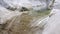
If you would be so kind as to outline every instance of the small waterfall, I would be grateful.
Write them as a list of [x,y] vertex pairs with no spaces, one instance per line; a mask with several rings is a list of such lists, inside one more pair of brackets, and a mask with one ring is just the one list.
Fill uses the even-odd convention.
[[[46,24],[48,19],[49,19],[49,15],[51,11],[52,10],[48,10],[48,8],[49,4],[47,7],[46,0],[0,0],[1,1],[0,4],[0,30],[1,32],[0,33],[3,34],[42,34],[43,29],[45,24]],[[5,3],[6,6],[4,6]],[[47,3],[49,2],[48,0]]]

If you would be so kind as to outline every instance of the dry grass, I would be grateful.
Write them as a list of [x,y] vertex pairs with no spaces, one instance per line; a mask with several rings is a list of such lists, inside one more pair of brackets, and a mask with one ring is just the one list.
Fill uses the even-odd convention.
[[[30,24],[33,19],[33,18],[37,18],[39,16],[41,17],[42,15],[44,16],[45,15],[49,14],[49,12],[44,12],[44,13],[38,12],[37,15],[33,16],[28,14],[28,13],[24,13],[22,15],[19,15],[12,18],[12,19],[8,20],[6,23],[6,24],[3,24],[3,26],[2,26],[3,28],[0,30],[0,34],[33,34],[31,30],[31,27],[28,26],[28,24]],[[10,26],[10,24],[12,25]],[[35,14],[35,11],[34,14]],[[11,24],[12,23],[12,24]],[[8,28],[9,27],[9,28]]]
[[[7,21],[2,30],[2,29],[0,34],[27,34],[30,33],[30,30],[31,28],[28,25],[33,20],[33,17],[25,13],[23,13],[22,15],[18,16],[17,17],[16,16],[12,18],[12,19]],[[11,22],[12,22],[11,26],[10,25]],[[14,19],[16,19],[14,20]],[[16,17],[16,18],[15,18]],[[8,28],[9,27],[9,28]],[[4,33],[5,32],[5,33]]]

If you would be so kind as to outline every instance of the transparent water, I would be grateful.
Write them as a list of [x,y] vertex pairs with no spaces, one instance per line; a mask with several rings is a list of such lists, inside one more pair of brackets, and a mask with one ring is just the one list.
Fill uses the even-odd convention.
[[[41,0],[41,2],[39,2],[39,0],[33,1],[32,0],[9,0],[9,1],[8,0],[0,0],[0,1],[2,1],[1,3],[2,3],[2,5],[0,4],[0,23],[1,25],[0,25],[0,30],[1,32],[0,32],[1,34],[42,34],[43,28],[46,23],[46,22],[48,20],[49,17],[48,16],[50,13],[51,10],[49,10],[47,9],[48,6],[47,7],[46,0],[43,0],[43,1]],[[29,11],[20,11],[22,7],[25,7],[30,10]],[[6,6],[3,5],[6,4]],[[5,1],[4,3],[3,1]],[[48,3],[49,1],[47,2]],[[3,2],[3,3],[2,2]],[[38,2],[38,3],[37,3]],[[16,8],[16,9],[15,9]],[[13,10],[12,10],[13,9]],[[41,11],[40,11],[41,10]],[[43,11],[42,11],[43,10]]]

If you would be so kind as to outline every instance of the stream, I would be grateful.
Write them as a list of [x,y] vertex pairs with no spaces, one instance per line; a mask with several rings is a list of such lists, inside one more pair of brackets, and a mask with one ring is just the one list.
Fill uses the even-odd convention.
[[[3,34],[18,34],[16,33],[21,34],[59,34],[60,28],[59,30],[60,27],[57,26],[60,26],[59,23],[60,25],[60,18],[59,20],[60,16],[60,12],[59,14],[60,8],[60,1],[59,0],[55,0],[55,2],[53,6],[53,9],[49,10],[47,10],[48,6],[50,9],[49,4],[50,3],[52,2],[49,2],[53,0],[50,0],[46,2],[46,0],[24,0],[26,1],[22,0],[8,0],[10,1],[6,0],[0,0],[0,30],[1,32],[0,33]],[[25,11],[25,9],[26,9],[26,10]],[[5,29],[6,29],[6,30],[5,31]],[[10,32],[10,30],[11,30],[11,31]]]

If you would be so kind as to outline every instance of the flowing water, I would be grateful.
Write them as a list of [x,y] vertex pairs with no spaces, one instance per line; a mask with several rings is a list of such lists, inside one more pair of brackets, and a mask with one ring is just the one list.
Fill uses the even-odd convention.
[[55,0],[54,6],[51,13],[54,14],[48,19],[47,24],[45,27],[44,32],[43,30],[43,34],[60,34],[60,26],[59,28],[60,24],[59,26],[60,22],[60,0]]
[[[44,24],[45,26],[47,22],[48,24],[47,20],[48,21],[51,10],[46,9],[51,7],[48,7],[51,5],[47,5],[50,3],[50,0],[46,2],[46,0],[32,0],[34,1],[30,0],[24,0],[26,1],[22,0],[8,0],[10,1],[6,0],[0,0],[1,1],[0,4],[0,34],[42,34],[42,33],[44,26]],[[6,6],[4,6],[5,3]],[[52,1],[51,0],[51,2],[52,2]],[[49,3],[48,4],[48,2],[49,2]],[[47,3],[47,4],[46,5],[46,3]]]

